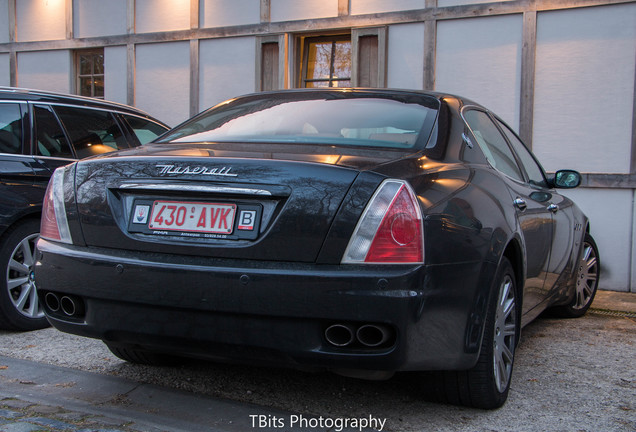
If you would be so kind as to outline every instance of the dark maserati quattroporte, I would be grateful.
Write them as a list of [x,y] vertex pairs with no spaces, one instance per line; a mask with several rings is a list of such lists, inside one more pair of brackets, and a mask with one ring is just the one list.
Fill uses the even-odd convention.
[[367,377],[389,376],[396,371],[440,371],[440,395],[450,401],[483,408],[499,407],[507,397],[520,329],[549,306],[566,316],[581,316],[591,304],[598,284],[599,257],[585,215],[557,189],[577,187],[581,179],[576,171],[562,170],[549,177],[511,129],[481,105],[451,95],[421,92],[350,89],[267,92],[229,100],[182,124],[151,144],[76,162],[55,172],[46,195],[36,267],[37,286],[48,320],[61,331],[102,339],[114,354],[131,362],[156,363],[176,355],[308,367]]

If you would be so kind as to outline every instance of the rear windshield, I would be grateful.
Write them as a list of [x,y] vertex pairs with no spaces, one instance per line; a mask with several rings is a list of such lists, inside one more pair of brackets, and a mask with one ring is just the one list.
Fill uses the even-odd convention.
[[415,148],[424,146],[430,135],[437,113],[437,101],[423,96],[400,95],[383,97],[376,94],[350,95],[339,93],[318,94],[301,92],[253,96],[230,101],[205,112],[173,130],[157,142],[178,143],[204,142],[279,143],[298,143],[395,148]]

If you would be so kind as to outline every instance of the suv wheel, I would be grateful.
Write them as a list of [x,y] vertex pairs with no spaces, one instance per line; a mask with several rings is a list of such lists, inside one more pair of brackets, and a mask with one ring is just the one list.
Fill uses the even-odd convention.
[[34,279],[33,271],[35,260],[35,243],[39,235],[39,220],[32,219],[21,223],[12,228],[0,242],[0,267],[1,271],[0,284],[0,328],[8,330],[29,331],[44,328],[49,326],[39,302]]

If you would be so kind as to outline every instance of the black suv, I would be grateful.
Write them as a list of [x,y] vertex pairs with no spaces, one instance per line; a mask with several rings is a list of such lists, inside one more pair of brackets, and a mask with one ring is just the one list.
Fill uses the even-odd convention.
[[145,144],[168,130],[166,125],[143,112],[128,106],[95,99],[30,90],[0,87],[0,328],[11,330],[31,330],[46,327],[48,323],[39,305],[33,278],[34,248],[39,232],[42,202],[49,179],[56,168],[81,158]]

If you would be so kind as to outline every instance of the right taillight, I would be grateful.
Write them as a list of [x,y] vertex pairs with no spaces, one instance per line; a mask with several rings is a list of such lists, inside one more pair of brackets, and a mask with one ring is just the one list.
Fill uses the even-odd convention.
[[40,235],[42,238],[65,243],[72,244],[72,240],[69,229],[64,201],[64,178],[65,168],[58,168],[53,174],[49,182],[44,199],[43,206],[40,230]]
[[406,181],[390,179],[383,182],[370,200],[361,217],[356,227],[345,252],[342,262],[347,263],[422,264],[424,259],[422,218],[420,209],[416,196]]

